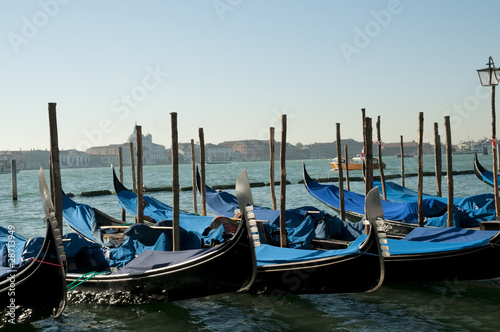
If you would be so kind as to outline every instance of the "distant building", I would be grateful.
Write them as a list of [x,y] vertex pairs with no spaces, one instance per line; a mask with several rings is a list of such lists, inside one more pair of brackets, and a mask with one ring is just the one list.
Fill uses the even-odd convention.
[[59,156],[60,164],[61,168],[82,168],[91,166],[90,159],[90,155],[84,152],[75,150],[64,150],[59,152]]
[[[100,158],[94,158],[92,163],[96,163],[102,166],[108,166],[112,160],[114,164],[118,164],[119,149],[122,148],[122,157],[124,165],[131,165],[130,144],[131,142],[133,145],[133,153],[135,159],[137,154],[136,145],[136,136],[137,138],[136,127],[128,139],[128,143],[119,144],[115,144],[107,146],[93,147],[86,150],[87,154],[100,156]],[[152,165],[167,164],[169,160],[165,146],[153,143],[151,134],[142,135],[143,165]]]

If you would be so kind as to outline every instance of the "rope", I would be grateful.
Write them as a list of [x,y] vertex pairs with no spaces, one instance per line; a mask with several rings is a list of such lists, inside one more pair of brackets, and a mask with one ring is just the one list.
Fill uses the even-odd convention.
[[37,262],[46,264],[55,266],[60,267],[62,267],[62,265],[48,262],[43,261],[32,258],[29,258],[33,261],[36,261]]
[[[69,291],[73,289],[90,279],[97,275],[101,274],[108,273],[108,271],[104,271],[100,272],[93,271],[85,274],[84,274],[67,286],[67,291]],[[83,278],[85,278],[85,279],[73,286],[73,284],[77,283],[78,281],[82,279]],[[85,277],[87,276],[89,277],[86,278]]]

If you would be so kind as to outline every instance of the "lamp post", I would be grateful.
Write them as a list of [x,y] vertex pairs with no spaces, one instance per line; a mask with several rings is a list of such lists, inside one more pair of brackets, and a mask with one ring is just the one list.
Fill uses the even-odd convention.
[[499,82],[500,68],[495,68],[493,60],[490,55],[489,60],[486,68],[477,70],[482,86],[491,86],[491,99],[492,121],[492,138],[491,136],[492,143],[493,165],[494,189],[495,200],[496,220],[500,215],[500,211],[498,183],[497,151],[496,146],[496,126],[495,103],[495,88]]

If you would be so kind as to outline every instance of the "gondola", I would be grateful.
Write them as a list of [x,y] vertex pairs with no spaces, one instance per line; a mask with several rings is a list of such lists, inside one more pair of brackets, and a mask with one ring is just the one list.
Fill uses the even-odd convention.
[[[494,187],[494,176],[493,172],[488,170],[482,166],[479,162],[477,157],[477,153],[475,151],[474,156],[474,172],[477,177],[482,181],[492,187]],[[498,183],[500,187],[500,175],[497,175],[498,179]]]
[[[288,294],[339,293],[372,291],[380,287],[384,279],[384,267],[377,230],[373,225],[376,221],[370,221],[369,234],[359,236],[349,247],[342,249],[319,250],[307,249],[297,249],[303,246],[305,241],[294,242],[295,248],[284,248],[267,244],[263,223],[259,223],[259,231],[261,244],[255,248],[257,259],[257,274],[254,282],[247,292],[258,294],[272,294],[277,295]],[[116,195],[119,200],[121,206],[127,209],[129,213],[135,214],[136,200],[135,194],[121,184],[115,174],[114,179]],[[253,206],[248,178],[240,175],[237,181],[237,191],[246,197],[249,204],[243,204]],[[267,220],[262,213],[265,209],[258,209],[254,207],[252,211],[258,220]],[[310,215],[305,218],[304,222],[300,222],[300,226],[315,225]],[[239,208],[238,198],[234,195],[232,217],[236,216],[233,210]],[[273,217],[276,211],[268,210],[273,213],[267,215]],[[334,242],[329,242],[327,246],[334,246]],[[148,201],[155,200],[149,196]],[[379,195],[375,191],[373,195]]]
[[[456,227],[415,227],[410,233],[401,239],[387,239],[391,254],[384,258],[386,275],[385,282],[422,281],[469,280],[489,279],[500,277],[500,265],[490,263],[500,259],[500,232],[467,229]],[[317,192],[323,197],[325,193],[331,193],[331,187],[319,185],[309,177],[304,166],[304,177],[307,188]],[[378,206],[377,215],[390,225],[394,223],[385,219],[385,211],[384,200]]]
[[[402,239],[387,239],[389,251],[384,257],[385,269],[385,282],[428,281],[461,280],[469,280],[486,279],[500,277],[500,267],[496,264],[487,263],[500,259],[500,238],[497,231],[483,231],[450,227],[416,227]],[[326,248],[330,246],[345,247],[362,232],[363,226],[360,222],[354,223],[336,218],[324,218],[329,236],[323,240],[317,240]],[[218,192],[207,186],[207,206],[224,211],[234,211],[234,196],[226,192]],[[366,199],[367,212],[375,215],[385,222],[383,203],[379,196],[377,201],[371,200],[371,204]],[[317,227],[317,234],[321,234],[321,229]],[[379,189],[375,188],[375,192]]]
[[[453,218],[453,225],[464,228],[475,228],[480,226],[482,222],[495,220],[496,216],[494,201],[494,195],[489,193],[484,193],[460,198],[454,197],[453,202],[454,207]],[[386,188],[386,196],[389,201],[400,203],[404,203],[417,202],[418,196],[417,192],[401,186],[393,182],[385,182]],[[425,222],[425,226],[442,227],[447,227],[447,222],[448,214],[447,212],[441,216],[426,218]],[[432,199],[440,201],[446,204],[448,203],[448,198],[423,194],[423,199]],[[379,186],[380,195],[383,195],[380,181],[374,180],[374,186]]]
[[[405,236],[417,227],[418,213],[418,206],[417,202],[405,203],[396,203],[382,200],[382,204],[385,216],[385,225],[388,236],[397,237],[401,238]],[[308,192],[314,197],[331,208],[335,211],[340,211],[339,188],[332,184],[324,185],[314,181],[308,174],[304,163],[303,168],[304,184]],[[365,212],[365,196],[351,191],[344,190],[344,197],[346,218],[350,221],[355,222],[362,220]],[[442,215],[446,212],[447,204],[436,200],[428,199],[423,199],[423,209],[426,217],[433,217]]]
[[[65,267],[65,256],[62,244],[62,233],[53,212],[46,209],[46,234],[40,249],[36,251],[31,259],[21,260],[21,254],[25,240],[16,234],[13,227],[5,228],[0,228],[1,233],[0,238],[5,239],[1,249],[8,255],[0,268],[0,301],[2,308],[2,318],[0,322],[0,326],[12,324],[25,323],[49,317],[58,317],[64,310],[66,302]],[[39,179],[41,197],[44,206],[51,205],[50,198],[42,169],[40,170]]]
[[[68,256],[69,270],[66,278],[69,285],[71,298],[84,301],[97,301],[119,305],[172,301],[244,290],[252,284],[256,271],[255,252],[249,234],[247,223],[228,220],[215,220],[212,229],[220,229],[221,241],[211,246],[204,246],[198,241],[193,241],[186,232],[181,232],[181,251],[172,251],[171,231],[168,220],[150,226],[142,224],[121,227],[128,229],[122,234],[115,231],[121,226],[114,226],[118,221],[100,211],[96,222],[96,215],[88,205],[75,203],[66,196],[63,202],[63,207],[66,222],[74,229],[85,229],[82,225],[86,223],[94,231],[91,235],[80,233],[75,240],[77,247],[68,250],[76,255]],[[123,244],[110,243],[106,246],[96,243],[108,237],[116,240],[125,237]],[[98,230],[103,233],[112,232],[101,237],[93,236]],[[99,225],[114,224],[109,227]]]

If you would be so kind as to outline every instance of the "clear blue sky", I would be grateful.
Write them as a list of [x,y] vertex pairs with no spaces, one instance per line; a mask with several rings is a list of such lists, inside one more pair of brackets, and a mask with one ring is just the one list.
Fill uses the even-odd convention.
[[366,114],[374,119],[381,115],[383,142],[398,142],[402,134],[406,141],[417,140],[418,112],[425,112],[424,142],[433,142],[433,123],[438,121],[440,133],[444,137],[444,115],[451,116],[453,142],[491,136],[490,89],[480,87],[476,69],[484,67],[490,55],[500,64],[500,45],[498,41],[500,1],[295,1],[291,0],[259,1],[242,0],[172,1],[74,1],[64,0],[12,1],[0,0],[1,59],[0,104],[3,125],[0,134],[0,150],[44,149],[49,147],[48,102],[57,102],[60,149],[68,149],[125,142],[136,123],[142,125],[143,132],[152,134],[154,143],[171,146],[170,113],[177,112],[180,142],[198,141],[198,128],[204,128],[206,142],[218,143],[226,140],[249,139],[268,139],[269,126],[276,127],[276,140],[280,139],[282,113],[288,116],[288,142],[304,144],[335,141],[335,123],[341,123],[342,137],[361,140],[361,108],[366,108]]

